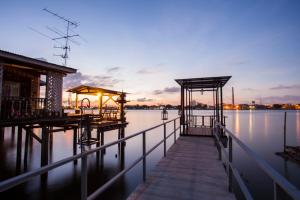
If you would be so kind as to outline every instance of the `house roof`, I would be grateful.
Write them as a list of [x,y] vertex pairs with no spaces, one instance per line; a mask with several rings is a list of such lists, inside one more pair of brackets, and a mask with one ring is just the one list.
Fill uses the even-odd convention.
[[82,85],[75,87],[68,90],[66,91],[78,94],[94,95],[98,95],[100,92],[103,96],[110,95],[121,95],[123,93],[124,95],[124,92],[122,92],[111,90],[106,89],[102,88],[95,87],[83,85]]
[[231,77],[232,76],[221,76],[217,77],[213,77],[195,78],[179,79],[175,79],[176,82],[182,87],[189,89],[211,89],[219,87],[223,87],[228,81]]
[[3,63],[8,66],[31,69],[37,70],[41,72],[42,73],[48,71],[53,71],[65,74],[72,73],[76,73],[76,69],[64,66],[51,63],[37,59],[32,58],[17,54],[1,50],[0,51],[0,63]]

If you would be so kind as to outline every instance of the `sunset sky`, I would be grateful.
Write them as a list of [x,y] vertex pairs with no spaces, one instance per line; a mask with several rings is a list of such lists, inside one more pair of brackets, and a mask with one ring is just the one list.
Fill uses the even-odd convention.
[[[235,87],[236,103],[248,103],[253,100],[264,103],[300,103],[300,1],[295,0],[249,1],[234,1],[166,0],[132,1],[126,0],[86,1],[15,1],[1,1],[0,22],[1,26],[0,37],[0,49],[35,58],[44,58],[49,62],[62,64],[62,60],[52,54],[60,54],[61,50],[52,48],[56,43],[31,30],[34,29],[51,37],[58,37],[50,31],[46,27],[66,30],[63,22],[41,10],[47,8],[75,21],[81,25],[73,30],[83,37],[74,39],[81,45],[72,44],[68,66],[78,68],[78,73],[65,78],[65,88],[85,84],[119,90],[123,90],[130,93],[128,97],[133,103],[146,104],[170,103],[179,105],[179,95],[178,86],[173,79],[182,78],[230,75],[233,77],[225,87],[225,102],[231,103],[231,87]],[[210,103],[210,95],[198,95],[197,100],[206,103]]]

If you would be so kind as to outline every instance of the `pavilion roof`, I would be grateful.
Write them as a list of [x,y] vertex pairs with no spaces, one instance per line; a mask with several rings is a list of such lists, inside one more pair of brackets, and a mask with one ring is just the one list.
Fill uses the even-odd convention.
[[103,96],[112,95],[121,95],[123,93],[124,95],[124,92],[121,92],[107,89],[96,87],[89,86],[85,85],[81,85],[67,90],[67,92],[70,92],[78,94],[94,95],[98,95],[100,92]]
[[195,78],[179,79],[175,79],[176,82],[182,87],[189,89],[211,89],[219,87],[223,87],[228,81],[231,77],[232,76],[221,76],[217,77],[213,77]]

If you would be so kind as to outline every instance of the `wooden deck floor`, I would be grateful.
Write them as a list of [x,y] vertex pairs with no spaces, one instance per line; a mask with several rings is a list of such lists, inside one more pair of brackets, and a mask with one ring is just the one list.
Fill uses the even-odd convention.
[[178,139],[176,144],[171,147],[167,153],[167,156],[161,160],[155,168],[149,175],[146,182],[138,186],[134,192],[128,197],[128,200],[135,200],[139,199],[146,200],[159,200],[188,199],[193,200],[228,199],[228,200],[235,199],[234,195],[228,191],[227,176],[223,166],[218,159],[217,149],[212,138],[200,137],[183,136]]
[[188,135],[203,136],[212,136],[212,128],[210,127],[189,127],[188,133],[187,133]]

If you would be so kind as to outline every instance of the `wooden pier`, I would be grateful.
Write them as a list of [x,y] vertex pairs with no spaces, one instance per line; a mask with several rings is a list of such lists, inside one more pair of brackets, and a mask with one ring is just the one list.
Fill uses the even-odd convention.
[[208,137],[190,137],[182,136],[177,141],[169,150],[166,157],[161,160],[156,167],[150,174],[145,183],[141,184],[129,197],[128,200],[145,199],[150,199],[152,200],[159,199],[235,199],[234,194],[228,191],[228,185],[227,176],[221,161],[218,158],[218,152],[213,139]]

